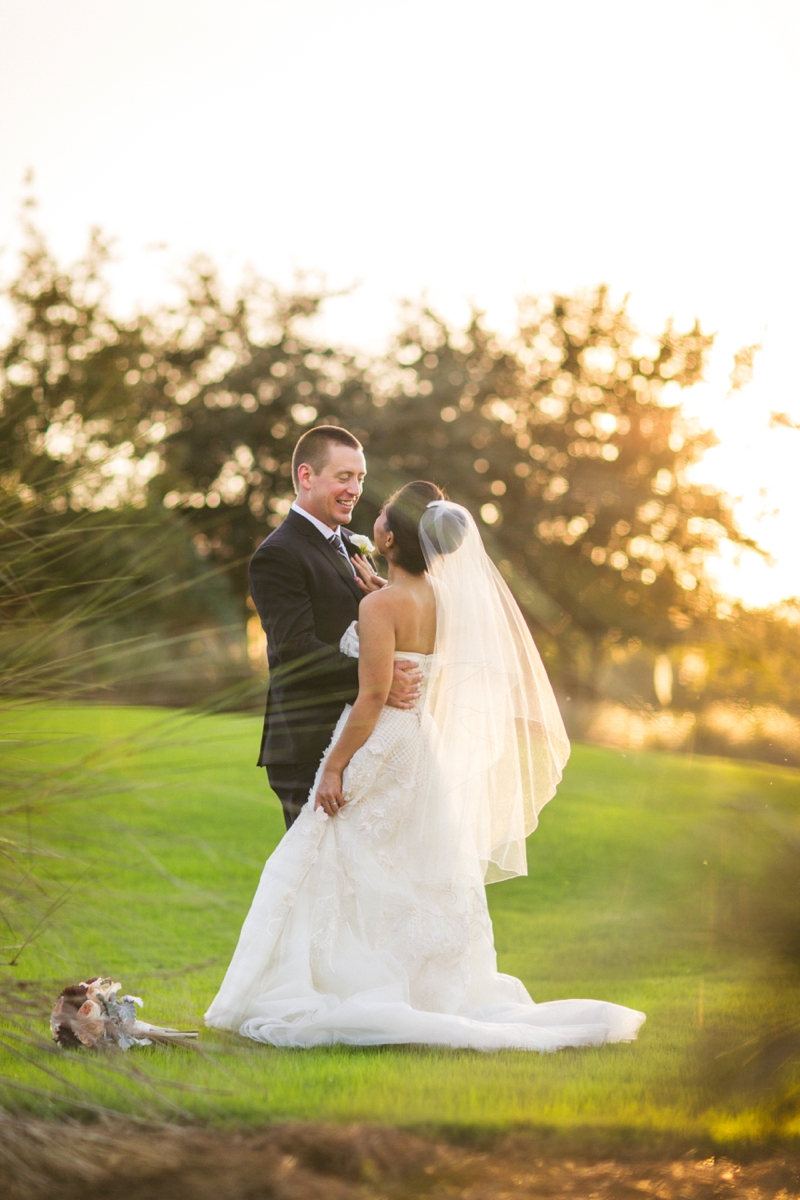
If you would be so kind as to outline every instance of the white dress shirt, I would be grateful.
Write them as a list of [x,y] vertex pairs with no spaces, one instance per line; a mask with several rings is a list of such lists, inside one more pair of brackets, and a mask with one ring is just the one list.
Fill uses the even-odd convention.
[[[291,504],[291,510],[298,513],[310,521],[329,542],[334,538],[338,538],[342,545],[345,546],[341,537],[341,527],[337,526],[335,530],[328,526],[304,509],[296,502],[296,501]],[[348,563],[354,576],[356,576],[355,570],[347,555]]]
[[340,525],[333,529],[308,512],[295,501],[291,506],[291,510],[300,514],[313,524],[326,539],[330,540],[333,535],[340,535]]

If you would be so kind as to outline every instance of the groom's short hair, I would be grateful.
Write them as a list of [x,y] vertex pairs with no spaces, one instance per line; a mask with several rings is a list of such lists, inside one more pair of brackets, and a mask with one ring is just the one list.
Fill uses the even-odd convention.
[[362,452],[363,446],[355,436],[344,428],[328,425],[322,425],[313,428],[302,435],[296,444],[292,458],[292,475],[295,491],[299,491],[298,467],[304,463],[310,465],[316,474],[320,473],[330,459],[330,446],[337,443]]

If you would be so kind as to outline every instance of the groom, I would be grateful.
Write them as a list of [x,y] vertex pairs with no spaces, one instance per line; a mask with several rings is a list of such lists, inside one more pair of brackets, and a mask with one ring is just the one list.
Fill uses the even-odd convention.
[[[283,523],[256,550],[250,562],[249,577],[251,594],[267,637],[270,680],[259,765],[267,767],[269,782],[280,800],[288,830],[307,800],[319,763],[345,704],[354,702],[358,689],[358,663],[338,650],[340,637],[357,616],[361,596],[386,585],[359,554],[346,529],[362,490],[366,469],[362,445],[350,432],[335,426],[319,426],[305,433],[296,444],[291,464],[296,499]],[[414,663],[396,663],[388,705],[402,709],[411,708],[419,693],[419,671]]]

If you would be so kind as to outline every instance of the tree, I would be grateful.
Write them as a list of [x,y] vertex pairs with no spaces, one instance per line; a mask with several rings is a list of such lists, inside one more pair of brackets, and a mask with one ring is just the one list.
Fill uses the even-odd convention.
[[109,252],[99,233],[93,233],[86,256],[68,270],[58,266],[33,226],[28,224],[20,271],[5,290],[16,320],[10,338],[0,349],[0,481],[0,638],[5,649],[2,688],[18,696],[84,688],[98,682],[129,682],[137,644],[148,667],[158,643],[171,659],[187,654],[188,630],[211,626],[221,629],[219,658],[235,669],[237,653],[241,658],[241,599],[231,604],[231,589],[205,557],[186,518],[150,501],[148,484],[163,466],[159,444],[173,420],[166,411],[171,368],[159,349],[174,334],[163,314],[120,322],[108,312],[102,274]]
[[[178,304],[121,322],[109,313],[103,275],[109,248],[95,230],[85,257],[69,268],[60,268],[34,226],[28,222],[20,272],[5,290],[15,315],[15,331],[0,352],[0,489],[20,503],[37,506],[47,527],[76,513],[146,510],[149,523],[177,518],[176,537],[192,540],[209,567],[227,566],[241,615],[246,595],[246,560],[271,526],[279,523],[291,503],[290,462],[294,441],[315,419],[338,421],[341,410],[351,418],[370,403],[361,385],[363,362],[302,335],[303,322],[315,314],[327,293],[310,288],[285,293],[253,279],[227,300],[212,268],[202,259],[190,265]],[[73,582],[85,584],[87,564],[78,554],[68,556]]]
[[[139,319],[128,323],[117,321],[107,311],[102,273],[109,251],[98,231],[92,233],[87,254],[69,270],[60,269],[33,225],[27,224],[20,272],[5,290],[15,316],[15,328],[0,352],[0,393],[2,397],[0,468],[4,489],[32,502],[44,492],[57,510],[90,508],[105,509],[142,501],[144,488],[159,459],[152,452],[135,463],[133,442],[138,420],[152,407],[154,398],[148,377],[154,363],[147,344],[148,323]],[[140,387],[141,367],[148,380]]]
[[[169,509],[182,510],[195,525],[212,560],[237,564],[242,603],[247,592],[242,564],[271,529],[280,523],[292,503],[291,456],[297,437],[313,423],[347,424],[359,435],[359,413],[371,405],[364,388],[364,360],[312,340],[307,331],[308,320],[316,314],[327,295],[324,291],[300,288],[287,294],[255,280],[226,304],[213,270],[195,270],[183,308],[173,316],[174,330],[160,345],[160,354],[178,377],[169,389],[172,404],[154,416],[153,428],[161,432],[162,473],[153,482],[150,493]],[[216,342],[210,354],[205,347]]]
[[715,601],[704,565],[723,537],[752,546],[737,530],[723,494],[688,482],[686,471],[713,442],[713,435],[691,427],[666,389],[687,387],[700,379],[711,339],[697,326],[682,334],[669,325],[657,339],[639,334],[623,306],[614,308],[604,288],[571,297],[547,297],[522,304],[518,335],[506,343],[486,329],[478,313],[465,333],[451,330],[428,309],[414,315],[400,337],[387,370],[392,399],[373,423],[370,451],[408,479],[423,472],[445,486],[481,520],[493,552],[528,613],[539,627],[553,664],[591,684],[610,642],[637,639],[664,646],[683,638],[696,622],[713,612]]
[[720,492],[690,484],[686,472],[714,439],[683,419],[679,391],[700,379],[711,340],[698,326],[680,333],[669,324],[659,337],[643,336],[604,289],[523,302],[517,334],[501,339],[476,312],[466,330],[456,330],[428,309],[409,309],[405,327],[387,357],[373,361],[318,342],[309,325],[328,293],[302,282],[284,293],[254,278],[227,298],[212,267],[200,260],[191,266],[179,304],[122,322],[109,315],[101,280],[106,248],[97,234],[85,259],[69,271],[60,270],[32,228],[21,272],[8,291],[19,316],[16,332],[1,353],[4,438],[0,470],[6,492],[33,503],[39,488],[53,517],[64,511],[143,509],[153,521],[179,520],[208,566],[225,569],[242,616],[246,596],[245,563],[256,544],[284,517],[292,500],[289,459],[298,434],[315,423],[344,424],[368,447],[370,472],[356,524],[367,529],[385,495],[408,479],[429,476],[470,507],[484,530],[488,546],[531,620],[550,666],[564,682],[595,686],[609,652],[647,642],[657,650],[699,636],[698,625],[714,617],[716,601],[704,565],[723,537],[746,545]]

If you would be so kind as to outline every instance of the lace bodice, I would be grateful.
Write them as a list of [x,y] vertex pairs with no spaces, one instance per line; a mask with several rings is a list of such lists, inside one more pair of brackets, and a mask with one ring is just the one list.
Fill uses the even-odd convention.
[[[421,710],[431,677],[435,661],[435,655],[427,655],[415,652],[397,651],[394,655],[395,660],[409,660],[416,663],[420,666],[423,675],[421,696],[415,705],[414,710],[407,710],[417,712]],[[357,629],[357,622],[353,621],[340,639],[339,648],[342,653],[350,657],[357,658],[359,654],[359,639]]]

